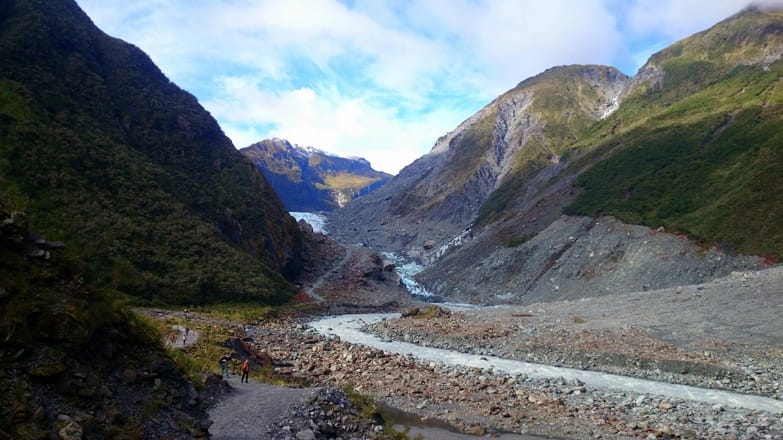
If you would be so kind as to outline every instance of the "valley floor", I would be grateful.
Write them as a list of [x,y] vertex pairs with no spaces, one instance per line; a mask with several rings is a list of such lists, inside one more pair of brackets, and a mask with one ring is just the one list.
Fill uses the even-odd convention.
[[767,396],[783,400],[783,267],[756,272],[740,273],[709,283],[661,290],[510,307],[491,307],[429,319],[387,320],[374,326],[372,331],[384,338],[465,352],[624,375]]
[[[580,300],[458,312],[438,317],[414,317],[380,322],[373,330],[384,338],[463,352],[607,372],[659,381],[722,389],[783,400],[783,267],[738,274],[706,284]],[[303,331],[297,345],[266,338],[258,341],[259,348],[291,360],[295,372],[323,385],[353,384],[359,389],[392,406],[416,413],[424,418],[444,420],[466,432],[480,433],[495,429],[566,438],[783,438],[783,413],[732,408],[730,404],[708,404],[642,393],[591,388],[579,382],[555,379],[541,380],[497,374],[490,369],[454,368],[332,339],[327,341]]]
[[[783,267],[738,274],[708,284],[563,302],[491,308],[382,321],[373,330],[384,338],[486,356],[490,355],[617,374],[765,396],[783,402]],[[412,413],[421,420],[446,422],[460,432],[483,435],[494,432],[513,432],[573,439],[687,438],[764,439],[783,438],[783,413],[737,408],[728,403],[703,403],[639,392],[596,388],[576,380],[555,378],[545,379],[505,374],[489,368],[453,367],[320,335],[300,319],[279,322],[238,325],[252,350],[273,358],[277,374],[296,376],[317,387],[340,388],[348,385],[381,403]],[[305,427],[309,411],[299,411]]]

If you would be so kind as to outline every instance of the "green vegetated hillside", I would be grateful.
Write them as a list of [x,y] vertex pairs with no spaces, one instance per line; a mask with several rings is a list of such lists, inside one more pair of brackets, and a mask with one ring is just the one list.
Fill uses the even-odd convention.
[[305,212],[328,211],[344,206],[358,196],[365,195],[381,186],[390,179],[391,175],[374,170],[366,160],[359,158],[341,158],[313,148],[296,146],[283,139],[266,139],[240,150],[247,157],[253,162],[264,175],[281,199],[288,210]]
[[100,284],[152,301],[168,303],[199,303],[215,301],[258,301],[276,304],[286,300],[293,291],[283,275],[294,276],[298,270],[302,243],[298,227],[269,185],[252,164],[236,151],[214,120],[193,97],[169,81],[140,49],[101,33],[72,0],[11,0],[0,3],[0,178],[3,185],[27,211],[32,228],[55,240],[63,240],[82,250],[87,274]]
[[[590,124],[574,137],[560,136],[554,151],[570,164],[550,184],[567,175],[583,173],[578,179],[579,196],[564,212],[575,215],[613,215],[628,223],[662,226],[708,244],[717,243],[740,252],[755,254],[783,254],[783,206],[780,196],[783,185],[783,72],[783,13],[748,9],[703,32],[680,41],[653,56],[626,88],[620,108],[606,118]],[[527,152],[515,172],[509,174],[481,208],[477,224],[504,216],[542,165],[541,161]]]
[[[24,214],[16,209],[15,198],[0,187],[0,337],[1,343],[0,394],[4,397],[0,410],[0,437],[19,439],[74,438],[73,433],[79,432],[86,438],[154,438],[166,431],[179,434],[170,438],[183,438],[207,435],[198,423],[207,416],[198,405],[187,405],[196,394],[182,391],[193,388],[167,354],[155,329],[146,321],[122,307],[110,290],[91,284],[76,250],[57,242],[48,241],[29,232]],[[159,382],[156,387],[151,379],[136,382],[134,372],[144,370]],[[160,420],[166,420],[171,423],[161,430]],[[63,413],[72,419],[62,418]]]
[[779,60],[783,49],[783,13],[748,10],[724,21],[706,31],[681,41],[653,56],[643,70],[661,72],[636,87],[614,115],[596,126],[591,134],[575,144],[575,148],[593,150],[584,160],[598,163],[578,179],[583,191],[567,213],[588,215],[611,214],[626,222],[666,227],[707,243],[721,243],[744,253],[783,255],[783,117],[783,63]]

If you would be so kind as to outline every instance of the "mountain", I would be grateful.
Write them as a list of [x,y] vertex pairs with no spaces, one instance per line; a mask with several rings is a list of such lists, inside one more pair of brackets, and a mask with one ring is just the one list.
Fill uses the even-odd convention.
[[257,166],[280,197],[289,211],[309,212],[328,211],[344,206],[359,196],[368,194],[388,181],[392,175],[374,170],[368,161],[360,158],[342,158],[311,147],[302,147],[281,139],[267,139],[240,150],[247,157]]
[[[526,302],[619,292],[632,287],[642,290],[708,280],[735,270],[755,268],[778,261],[783,252],[783,209],[779,194],[783,186],[783,91],[779,86],[783,77],[783,12],[749,8],[708,29],[676,43],[651,57],[633,78],[603,75],[592,101],[580,88],[564,83],[566,77],[575,84],[585,77],[583,65],[555,69],[523,82],[438,141],[434,150],[408,167],[381,190],[337,213],[327,228],[345,236],[356,234],[378,246],[430,263],[419,278],[432,292],[465,300]],[[497,103],[536,85],[550,83],[562,106],[551,112],[540,112],[540,122],[553,129],[536,129],[534,116],[518,110],[493,125],[475,123],[492,119],[493,111],[504,115]],[[498,162],[499,173],[487,173],[487,151],[503,152],[505,144],[497,140],[506,127],[512,127],[517,139],[529,139],[514,155]],[[485,191],[453,192],[453,182],[483,181]],[[555,130],[557,118],[584,123],[560,124],[571,131]],[[690,246],[678,247],[669,238],[688,238]],[[532,99],[539,106],[552,101],[534,93]],[[351,219],[371,216],[368,228]],[[550,144],[532,142],[543,134]],[[764,258],[744,258],[736,253],[758,255]],[[665,261],[679,261],[676,271]]]
[[[537,76],[524,81],[494,100],[451,132],[439,139],[429,153],[405,168],[385,186],[368,197],[361,198],[332,216],[330,231],[346,231],[347,236],[360,235],[362,241],[370,243],[381,241],[399,249],[420,245],[426,241],[444,242],[473,223],[486,200],[506,181],[520,176],[527,178],[546,168],[550,174],[565,167],[564,153],[566,145],[575,141],[599,120],[612,112],[629,79],[615,68],[603,66],[564,66],[551,69]],[[405,226],[414,223],[415,228]]]
[[779,195],[783,189],[783,91],[780,87],[783,76],[783,13],[749,8],[703,32],[681,41],[652,56],[640,72],[641,79],[617,114],[575,145],[575,149],[592,150],[583,161],[598,163],[581,176],[578,182],[581,194],[567,212],[574,214],[611,214],[627,222],[664,226],[704,243],[717,242],[742,253],[783,255],[783,204]]
[[294,290],[285,277],[294,277],[299,270],[302,250],[302,234],[267,181],[244,156],[237,151],[208,112],[191,95],[170,82],[140,49],[102,33],[72,0],[11,0],[0,3],[0,133],[0,183],[28,214],[31,228],[54,240],[66,241],[83,253],[87,276],[97,283],[157,303],[193,304],[216,301],[257,301],[275,304],[286,300]]

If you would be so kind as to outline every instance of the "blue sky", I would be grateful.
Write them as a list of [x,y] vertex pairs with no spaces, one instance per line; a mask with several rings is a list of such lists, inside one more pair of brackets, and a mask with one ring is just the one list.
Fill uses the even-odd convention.
[[[238,149],[273,136],[347,157],[358,156],[369,160],[375,168],[393,174],[430,150],[435,141],[495,98],[521,81],[552,66],[570,64],[608,64],[632,76],[653,52],[738,12],[749,3],[744,0],[253,0],[76,0],[102,31],[142,48],[170,79],[196,96],[219,123]],[[783,0],[763,0],[763,4],[783,4]]]

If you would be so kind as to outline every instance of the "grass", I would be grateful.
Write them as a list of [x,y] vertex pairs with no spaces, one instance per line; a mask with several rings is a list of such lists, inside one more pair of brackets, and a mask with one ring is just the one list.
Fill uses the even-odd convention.
[[350,384],[342,386],[342,390],[362,418],[368,420],[373,420],[383,423],[384,428],[380,435],[380,439],[391,440],[417,440],[424,439],[420,434],[412,438],[408,435],[407,428],[403,431],[397,431],[393,426],[392,421],[388,416],[384,416],[383,411],[377,406],[372,398],[365,394],[359,392]]
[[328,189],[340,191],[352,190],[357,191],[362,188],[364,188],[381,179],[378,177],[373,177],[353,174],[351,173],[342,172],[340,173],[331,173],[324,176],[324,185],[316,185],[321,189]]

